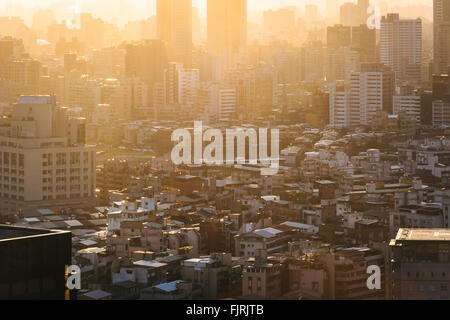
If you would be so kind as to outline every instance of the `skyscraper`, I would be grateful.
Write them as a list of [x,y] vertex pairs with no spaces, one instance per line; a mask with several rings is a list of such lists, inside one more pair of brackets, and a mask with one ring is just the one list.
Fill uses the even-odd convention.
[[422,22],[420,18],[416,19],[399,19],[399,14],[388,14],[387,17],[383,17],[381,22],[380,39],[380,62],[393,69],[397,79],[406,79],[418,82],[421,80],[422,48]]
[[340,23],[346,26],[358,26],[362,24],[366,24],[368,16],[367,11],[369,4],[369,0],[358,0],[357,4],[350,2],[345,2],[340,8]]
[[161,81],[163,73],[168,61],[166,46],[164,45],[163,41],[155,39],[156,40],[147,40],[135,43],[127,44],[125,48],[126,52],[125,59],[125,75],[130,78],[139,78],[148,84],[152,88],[155,82]]
[[450,0],[434,0],[433,6],[434,8],[434,72],[436,74],[443,74],[447,73],[450,62]]
[[307,24],[317,21],[318,17],[318,7],[315,5],[311,4],[307,4],[305,7],[305,17]]
[[326,16],[329,23],[332,24],[337,22],[337,18],[339,14],[339,11],[338,0],[327,0],[326,5]]
[[351,28],[348,26],[338,25],[334,25],[336,26],[329,26],[327,29],[327,48],[330,52],[338,50],[341,47],[345,47],[350,46],[351,42]]
[[246,45],[247,39],[247,0],[207,0],[207,26],[208,48],[213,54],[222,54],[227,50],[231,50],[231,52],[238,52]]
[[377,59],[377,53],[376,46],[377,42],[376,29],[369,29],[365,23],[361,25],[352,27],[352,42],[351,46],[353,50],[359,53],[360,55],[361,62],[368,63],[375,62]]
[[169,49],[169,56],[173,61],[181,62],[186,66],[190,66],[192,63],[192,0],[157,0],[157,32],[158,38],[166,43]]
[[367,22],[368,16],[367,11],[370,5],[369,0],[358,0],[357,4],[358,8],[359,16],[360,20],[360,24],[364,24]]

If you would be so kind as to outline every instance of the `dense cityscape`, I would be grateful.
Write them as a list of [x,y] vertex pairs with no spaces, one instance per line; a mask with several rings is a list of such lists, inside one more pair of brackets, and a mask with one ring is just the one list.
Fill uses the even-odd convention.
[[33,1],[33,5],[14,0],[0,6],[0,299],[140,300],[450,300],[450,0],[398,1],[355,0],[297,1],[298,5],[261,4],[261,8],[250,0],[171,0],[109,1]]

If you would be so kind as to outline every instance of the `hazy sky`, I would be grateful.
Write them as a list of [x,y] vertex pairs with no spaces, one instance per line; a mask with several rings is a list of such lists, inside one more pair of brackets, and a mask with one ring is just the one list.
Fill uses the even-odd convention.
[[[87,11],[82,8],[87,8],[96,16],[105,19],[121,20],[126,19],[128,20],[141,19],[155,14],[156,0],[0,0],[0,10],[9,4],[21,4],[26,10],[39,7],[46,8],[51,4],[55,4],[54,9],[58,8],[59,13],[64,12],[65,6],[69,7],[75,3],[79,3],[83,11]],[[319,6],[319,11],[324,12],[326,0],[248,0],[248,11],[251,12],[273,8],[277,8],[292,5],[297,6],[302,10],[306,4],[315,4]],[[370,0],[371,4],[376,4],[379,2],[386,2],[391,6],[407,6],[421,4],[432,6],[432,0]],[[200,15],[205,16],[206,10],[206,0],[193,0],[193,5],[200,8]],[[338,0],[340,4],[347,2],[355,2],[358,0]],[[26,20],[30,19],[30,12],[22,13],[26,16]],[[11,12],[10,15],[23,15]],[[12,12],[16,9],[10,9]]]
[[[263,9],[281,7],[289,5],[294,5],[302,7],[306,4],[315,4],[323,8],[326,0],[248,0],[248,4],[249,10],[254,11],[259,9]],[[63,2],[60,0],[2,0],[0,5],[10,3],[19,3],[27,7],[46,6],[49,4],[57,2]],[[387,2],[398,5],[428,4],[432,6],[432,0],[387,0]],[[127,1],[135,4],[139,7],[150,7],[154,6],[155,0],[127,0]],[[193,4],[202,8],[203,10],[206,6],[206,0],[193,0]],[[80,3],[94,3],[99,0],[79,0]],[[339,0],[341,3],[346,2],[355,2],[358,0]],[[119,2],[123,0],[108,0],[111,2]],[[73,3],[73,0],[69,1]],[[371,2],[377,2],[376,0]]]

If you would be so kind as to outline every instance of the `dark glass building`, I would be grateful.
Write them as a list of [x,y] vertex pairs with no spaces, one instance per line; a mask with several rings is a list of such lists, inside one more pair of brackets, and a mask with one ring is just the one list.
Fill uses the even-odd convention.
[[44,230],[10,226],[0,224],[0,300],[4,299],[25,300],[33,299],[44,300],[65,300],[66,282],[66,266],[71,265],[71,232],[66,231]]

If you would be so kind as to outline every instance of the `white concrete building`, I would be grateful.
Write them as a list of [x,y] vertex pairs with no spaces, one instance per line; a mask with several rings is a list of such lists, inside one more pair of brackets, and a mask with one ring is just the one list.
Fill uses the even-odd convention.
[[380,39],[380,62],[389,67],[394,71],[397,79],[402,79],[410,81],[420,82],[421,78],[422,54],[422,21],[420,18],[416,19],[400,19],[398,14],[389,14],[381,19]]
[[415,117],[418,123],[420,123],[421,105],[421,96],[417,95],[408,95],[406,96],[394,96],[393,103],[393,111],[394,115],[398,115],[400,113],[405,113],[406,115]]
[[384,70],[377,65],[369,66],[364,72],[352,72],[350,76],[350,82],[347,90],[337,90],[336,85],[330,85],[330,124],[341,127],[371,124],[372,119],[376,116],[377,112],[389,108],[388,103],[392,104],[393,84],[391,73]]
[[86,146],[85,141],[85,119],[79,118],[70,118],[66,108],[57,108],[55,96],[22,96],[14,106],[11,118],[6,120],[0,131],[0,164],[1,170],[0,177],[3,183],[0,192],[0,214],[14,214],[21,211],[25,212],[41,208],[63,208],[95,205],[95,189],[96,155],[95,148]]
[[437,127],[444,126],[450,126],[450,104],[449,102],[445,102],[441,100],[437,100],[432,102],[432,122],[433,126]]

